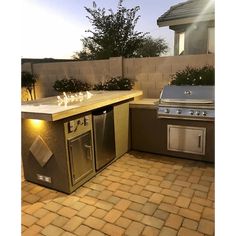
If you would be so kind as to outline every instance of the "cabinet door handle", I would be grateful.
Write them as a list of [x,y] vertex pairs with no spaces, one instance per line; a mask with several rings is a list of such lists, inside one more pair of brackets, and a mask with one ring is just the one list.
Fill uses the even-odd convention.
[[86,156],[88,160],[92,160],[92,146],[90,145],[85,144],[84,147],[89,150],[89,155],[86,155]]
[[198,147],[200,148],[201,147],[201,143],[202,137],[200,134],[198,137]]
[[75,175],[74,166],[75,166],[74,163],[73,159],[74,161],[73,154],[73,150],[72,145],[69,145],[70,150],[70,154],[72,163],[71,167],[72,177],[74,181],[75,179]]

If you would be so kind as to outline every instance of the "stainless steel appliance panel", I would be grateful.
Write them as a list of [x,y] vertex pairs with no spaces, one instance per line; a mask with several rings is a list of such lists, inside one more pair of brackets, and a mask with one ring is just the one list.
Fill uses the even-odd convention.
[[214,86],[179,86],[169,85],[164,87],[161,93],[159,101],[159,106],[157,112],[158,114],[158,118],[175,119],[183,119],[196,120],[209,121],[213,121],[215,117],[214,107],[215,101]]
[[111,107],[106,107],[106,108],[98,110],[94,112],[93,113],[93,121],[95,152],[95,158],[96,170],[99,170],[115,158],[115,144],[114,125],[114,121],[113,108]]
[[177,126],[175,125],[167,125],[167,150],[174,151],[184,152],[189,153],[201,155],[205,155],[205,148],[206,132],[206,128],[202,127]]
[[90,131],[86,133],[70,140],[68,140],[69,151],[70,165],[71,171],[72,185],[74,185],[82,179],[86,177],[88,175],[93,172],[93,153],[91,139],[91,133]]
[[174,103],[200,103],[205,104],[209,103],[210,104],[214,103],[214,95],[215,97],[214,90],[214,86],[177,86],[173,85],[169,86],[169,85],[164,87],[162,93],[160,97],[161,98],[161,102]]
[[215,112],[214,109],[210,109],[202,108],[204,109],[198,108],[190,108],[170,107],[159,107],[158,112],[158,117],[161,118],[165,118],[174,119],[178,118],[180,119],[199,120],[204,120],[209,121],[214,120],[215,116]]

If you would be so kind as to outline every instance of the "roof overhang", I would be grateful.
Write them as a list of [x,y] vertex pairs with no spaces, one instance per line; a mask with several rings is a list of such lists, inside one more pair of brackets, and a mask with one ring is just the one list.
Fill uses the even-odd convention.
[[190,24],[205,21],[210,21],[215,20],[215,16],[213,15],[202,15],[204,16],[187,17],[185,18],[173,19],[162,21],[157,20],[157,24],[159,27],[170,26],[180,25],[185,24]]

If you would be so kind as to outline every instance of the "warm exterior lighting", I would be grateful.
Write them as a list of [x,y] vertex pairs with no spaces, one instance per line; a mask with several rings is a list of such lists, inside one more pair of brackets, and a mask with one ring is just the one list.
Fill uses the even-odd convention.
[[35,119],[31,119],[31,124],[35,127],[40,127],[42,123],[42,120]]

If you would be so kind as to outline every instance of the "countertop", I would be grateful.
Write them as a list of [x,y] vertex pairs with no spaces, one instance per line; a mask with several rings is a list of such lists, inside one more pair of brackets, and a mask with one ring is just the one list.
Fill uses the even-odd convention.
[[143,98],[145,99],[142,99],[130,102],[130,108],[139,108],[150,109],[154,109],[158,107],[159,99]]
[[92,91],[67,95],[69,94],[57,96],[38,99],[33,101],[23,102],[21,106],[21,113],[23,119],[36,119],[50,121],[54,121],[69,117],[74,115],[79,114],[86,112],[109,105],[127,100],[133,98],[143,95],[143,92],[139,90],[131,90],[127,91]]

